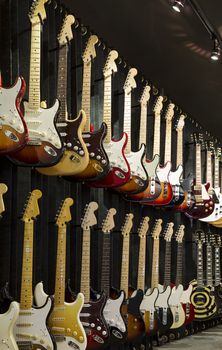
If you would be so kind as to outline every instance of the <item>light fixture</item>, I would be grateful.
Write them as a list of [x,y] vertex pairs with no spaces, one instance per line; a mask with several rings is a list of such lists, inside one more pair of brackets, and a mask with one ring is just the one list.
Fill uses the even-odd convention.
[[181,12],[181,10],[184,6],[184,1],[180,0],[174,0],[172,4],[172,9],[173,7],[174,11],[179,12]]
[[219,60],[220,54],[220,46],[218,41],[215,37],[214,42],[214,44],[213,49],[211,53],[211,60],[215,61]]

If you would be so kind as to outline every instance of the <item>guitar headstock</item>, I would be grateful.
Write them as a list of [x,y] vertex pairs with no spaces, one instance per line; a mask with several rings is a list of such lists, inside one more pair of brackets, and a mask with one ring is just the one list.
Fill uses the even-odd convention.
[[25,205],[24,208],[22,219],[24,222],[28,222],[35,219],[40,213],[38,202],[38,200],[42,197],[42,193],[40,190],[36,189],[29,194],[29,195]]
[[29,14],[29,18],[32,24],[37,24],[44,21],[46,18],[45,3],[49,2],[47,1],[49,0],[33,0],[30,10]]
[[149,229],[149,222],[150,218],[146,216],[146,217],[143,218],[138,229],[138,234],[140,238],[142,238],[146,237],[146,235]]
[[184,125],[185,125],[185,121],[184,121],[186,117],[184,116],[186,115],[181,114],[178,120],[176,127],[176,131],[178,132],[183,131]]
[[118,57],[118,52],[115,50],[111,50],[108,55],[108,56],[106,60],[105,67],[104,65],[103,72],[104,78],[106,78],[112,75],[113,72],[117,72],[117,66],[115,62],[115,61]]
[[215,237],[215,245],[214,243],[215,247],[221,248],[221,242],[222,244],[221,240],[221,236],[218,234],[216,234]]
[[155,101],[153,109],[155,115],[157,115],[161,114],[161,112],[163,108],[163,96],[160,95],[160,97],[159,95]]
[[162,230],[162,219],[157,219],[155,222],[154,227],[152,233],[152,237],[155,239],[159,239],[160,234]]
[[98,203],[96,202],[90,202],[90,203],[86,205],[84,212],[84,216],[82,220],[81,227],[84,230],[89,230],[91,226],[95,225],[97,223],[97,219],[95,215],[95,212],[98,208]]
[[107,233],[109,232],[115,227],[114,216],[116,213],[116,209],[114,208],[112,208],[108,210],[106,217],[102,224],[102,228],[101,229],[103,233]]
[[98,41],[98,37],[95,35],[91,35],[88,40],[86,46],[86,47],[82,56],[83,62],[85,63],[89,63],[93,59],[96,57],[96,52],[95,45],[96,45]]
[[0,183],[0,216],[1,218],[1,214],[5,211],[4,201],[3,200],[3,195],[7,192],[8,188],[6,184],[2,183]]
[[132,90],[137,86],[136,82],[134,78],[137,74],[137,69],[135,68],[131,68],[128,73],[127,77],[125,81],[124,86],[123,88],[125,93],[127,94],[131,93]]
[[71,221],[72,217],[71,216],[70,208],[73,204],[74,202],[72,198],[66,198],[61,204],[56,216],[56,224],[58,227],[62,227],[63,226],[67,223]]
[[203,134],[201,133],[193,133],[193,138],[194,142],[197,146],[197,144],[203,145],[204,140],[203,138]]
[[150,98],[150,93],[151,87],[148,85],[147,84],[144,88],[144,89],[139,102],[140,102],[141,106],[142,106],[146,107],[148,102]]
[[214,145],[213,141],[211,141],[207,140],[206,142],[205,140],[205,148],[206,150],[211,152],[212,154],[214,151]]
[[68,43],[73,39],[72,26],[75,22],[75,17],[72,15],[67,15],[64,19],[61,30],[58,36],[58,41],[60,46],[66,45]]
[[214,156],[218,159],[220,160],[221,156],[221,147],[216,147],[218,148],[214,148]]
[[205,233],[200,229],[199,229],[195,231],[194,236],[195,240],[198,245],[202,245],[204,244],[206,240],[205,239]]
[[173,222],[169,222],[171,223],[168,223],[164,232],[164,238],[167,242],[171,242],[171,241],[173,234],[174,230],[173,232],[174,223]]
[[180,225],[176,233],[176,240],[178,243],[182,243],[184,235],[185,227],[184,225]]
[[131,213],[127,214],[126,214],[124,223],[121,230],[122,235],[125,237],[129,235],[133,225],[133,219],[134,215]]
[[171,103],[169,103],[167,107],[166,113],[165,114],[165,118],[167,121],[171,121],[173,118],[174,114],[174,110],[175,104]]

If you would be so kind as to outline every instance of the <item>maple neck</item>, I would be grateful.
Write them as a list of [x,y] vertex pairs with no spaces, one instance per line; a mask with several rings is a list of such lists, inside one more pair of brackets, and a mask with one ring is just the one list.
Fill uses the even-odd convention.
[[154,133],[153,150],[153,158],[156,154],[160,155],[160,120],[161,118],[160,113],[155,113],[154,128]]
[[215,284],[216,286],[220,284],[221,282],[221,278],[220,261],[220,247],[215,247]]
[[212,187],[212,160],[211,151],[207,150],[206,157],[207,157],[206,166],[206,182],[210,184],[210,187]]
[[111,117],[112,112],[111,111],[112,92],[112,76],[110,75],[104,79],[104,97],[103,116],[103,120],[107,125],[107,133],[106,137],[104,141],[106,143],[110,143],[112,138],[112,134]]
[[59,52],[58,71],[57,92],[57,98],[59,99],[60,103],[60,111],[58,119],[57,117],[57,122],[65,122],[66,119],[68,119],[67,102],[67,63],[68,49],[68,45],[63,45],[65,46],[60,47]]
[[101,278],[101,291],[104,291],[108,297],[110,293],[110,233],[104,233],[103,236],[103,240],[102,259]]
[[211,244],[207,244],[206,251],[207,258],[206,265],[206,280],[207,286],[212,286],[213,284],[213,278],[212,276],[213,272],[212,255],[212,248]]
[[65,297],[65,287],[66,267],[66,225],[58,227],[58,233],[57,252],[56,267],[55,288],[55,293],[54,298],[55,306],[62,306],[64,305]]
[[200,144],[196,144],[196,185],[201,185],[202,181],[201,166],[201,146]]
[[144,237],[140,237],[139,257],[138,268],[137,289],[145,290],[145,270],[146,252],[146,236],[142,236]]
[[82,109],[85,111],[86,115],[86,122],[84,130],[84,132],[90,132],[90,110],[91,90],[91,61],[87,62],[84,62],[83,65],[83,79],[82,98]]
[[20,303],[20,307],[22,310],[27,309],[31,309],[32,305],[32,278],[33,272],[32,274],[33,260],[33,236],[34,224],[32,219],[31,221],[27,222],[24,223],[24,232],[23,253],[22,269],[21,288]]
[[129,276],[129,251],[130,241],[130,237],[129,235],[125,235],[124,237],[123,235],[123,240],[122,257],[121,272],[121,276],[120,289],[124,291],[126,296],[126,300],[128,297],[128,292],[129,282],[128,284]]
[[166,119],[166,123],[165,140],[165,149],[164,160],[164,164],[166,164],[169,160],[171,163],[171,152],[172,134],[172,119],[168,120],[169,119]]
[[204,285],[203,282],[203,249],[202,244],[198,243],[197,248],[197,284],[198,286],[202,286]]
[[164,286],[166,287],[170,285],[171,281],[171,242],[166,241],[165,250],[165,262],[164,279]]
[[152,271],[151,284],[151,288],[155,288],[158,287],[159,281],[159,238],[153,240],[153,250],[152,267]]
[[139,145],[143,144],[142,143],[146,144],[146,140],[147,126],[147,105],[142,105],[141,103],[141,107],[140,122],[140,128],[139,141]]
[[178,130],[177,133],[177,149],[176,166],[178,167],[179,165],[183,165],[183,130]]
[[177,245],[177,260],[176,277],[176,286],[180,285],[178,284],[183,284],[183,244],[182,242],[178,242]]
[[125,154],[129,154],[131,151],[131,93],[127,94],[125,91],[124,96],[124,133],[125,131],[128,135],[128,141],[125,150]]
[[219,159],[216,155],[215,157],[214,164],[214,188],[216,188],[220,187],[219,176]]
[[83,230],[83,234],[82,251],[82,256],[81,275],[81,291],[84,295],[86,303],[90,301],[90,229],[87,230]]
[[40,71],[41,51],[41,22],[32,24],[31,29],[31,42],[30,61],[30,65],[29,86],[29,99],[28,97],[29,103],[29,108],[34,110],[38,110],[40,107],[41,98],[40,95]]

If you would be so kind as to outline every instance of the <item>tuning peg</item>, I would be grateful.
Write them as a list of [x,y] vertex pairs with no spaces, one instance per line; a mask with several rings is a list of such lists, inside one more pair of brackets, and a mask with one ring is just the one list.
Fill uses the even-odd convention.
[[86,35],[88,30],[87,29],[82,23],[81,26],[81,35],[84,36]]
[[75,19],[74,27],[75,29],[79,27],[80,23],[78,19]]
[[154,85],[152,85],[152,89],[153,95],[158,95],[159,91]]

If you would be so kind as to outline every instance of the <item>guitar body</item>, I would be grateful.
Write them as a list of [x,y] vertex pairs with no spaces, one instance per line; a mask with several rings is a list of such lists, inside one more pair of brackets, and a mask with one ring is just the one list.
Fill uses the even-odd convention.
[[127,301],[127,303],[123,304],[121,312],[127,319],[127,327],[128,333],[127,338],[128,342],[135,343],[141,343],[142,338],[145,334],[145,326],[143,318],[140,311],[140,305],[143,299],[143,291],[138,289],[134,295],[134,289],[129,288],[129,298]]
[[192,191],[193,181],[193,177],[194,176],[190,175],[188,177],[182,180],[181,184],[184,191],[184,200],[181,204],[177,205],[174,206],[175,211],[184,212],[193,207],[195,203],[195,199],[193,194]]
[[89,163],[84,171],[73,176],[65,177],[67,181],[95,181],[100,179],[106,176],[106,175],[109,170],[109,161],[103,146],[103,142],[106,136],[107,130],[107,126],[103,122],[99,130],[95,132],[83,133],[83,139],[87,147],[89,155]]
[[128,137],[127,133],[123,133],[123,135],[121,139],[117,141],[113,140],[109,143],[103,143],[104,148],[109,160],[110,165],[110,169],[106,176],[102,179],[95,182],[91,181],[89,185],[93,187],[111,188],[120,186],[126,183],[130,178],[130,169],[129,164],[124,153],[125,148],[127,143]]
[[194,308],[192,304],[191,305],[191,300],[190,300],[193,289],[193,288],[192,284],[189,284],[189,287],[185,290],[183,292],[180,301],[182,304],[184,310],[185,316],[185,320],[184,325],[189,325],[194,319]]
[[56,123],[56,125],[64,145],[65,145],[65,150],[62,157],[58,163],[53,166],[45,168],[41,168],[37,169],[40,173],[45,175],[52,176],[59,175],[57,176],[72,175],[77,174],[82,172],[87,166],[89,161],[89,156],[87,148],[83,140],[82,134],[86,121],[86,114],[81,110],[77,118],[73,120],[66,119],[64,123]]
[[4,350],[7,348],[11,350],[18,350],[18,348],[17,344],[13,335],[13,328],[17,319],[19,315],[19,305],[17,302],[13,301],[14,302],[11,302],[10,306],[7,312],[3,314],[0,314],[0,325],[1,323],[0,332],[0,350]]
[[25,121],[27,125],[29,134],[29,138],[27,144],[21,151],[15,152],[11,155],[10,160],[17,165],[22,166],[34,166],[38,167],[43,166],[49,166],[53,165],[58,162],[61,157],[63,153],[63,146],[59,135],[56,129],[55,122],[56,118],[59,108],[59,102],[57,99],[55,103],[51,108],[40,108],[36,111],[30,109],[28,103],[24,101],[25,117]]
[[191,302],[194,307],[194,321],[202,321],[210,319],[216,315],[217,310],[217,306],[216,306],[214,293],[212,293],[212,287],[208,286],[209,287],[200,287],[197,285],[197,281],[192,281],[193,291],[191,295]]
[[165,289],[162,285],[158,285],[159,294],[155,304],[158,313],[159,323],[159,334],[163,334],[170,329],[173,323],[173,317],[171,309],[168,302],[171,294],[171,287],[169,286],[168,285]]
[[192,208],[187,210],[185,213],[188,217],[195,219],[202,219],[207,217],[213,213],[214,209],[214,203],[211,197],[209,197],[208,193],[209,187],[210,185],[208,184],[200,186],[202,187],[201,193],[200,193],[196,191],[195,193],[195,189],[194,187],[194,192],[195,196],[201,196],[202,200],[199,202],[198,203],[196,202]]
[[158,297],[159,292],[157,288],[152,289],[148,289],[146,293],[144,294],[142,302],[140,305],[140,310],[142,314],[144,319],[146,335],[149,336],[155,335],[158,332],[159,328],[159,322],[158,315],[157,311],[155,307],[155,303]]
[[28,138],[28,134],[27,127],[22,114],[20,107],[21,102],[24,95],[26,87],[24,79],[21,77],[19,77],[13,86],[9,88],[0,87],[0,154],[8,154],[18,150],[25,146]]
[[179,165],[175,172],[170,171],[169,176],[169,181],[172,187],[173,193],[173,197],[172,201],[168,204],[169,207],[182,204],[185,198],[183,187],[181,185],[180,181],[183,171],[183,166],[181,165]]
[[44,305],[40,307],[33,307],[29,309],[20,310],[19,315],[15,324],[14,329],[14,336],[18,345],[18,347],[23,346],[30,346],[35,350],[39,349],[44,350],[53,350],[55,347],[53,341],[46,324],[48,320],[50,313],[52,309],[52,299],[48,296]]
[[216,316],[217,317],[221,318],[222,316],[222,286],[221,284],[219,285],[214,287],[214,291],[215,301],[217,307],[217,311]]
[[173,316],[173,323],[170,329],[176,329],[184,325],[185,319],[185,313],[183,307],[181,303],[181,299],[183,292],[183,286],[180,284],[177,288],[175,285],[172,289],[172,291],[169,299],[169,303]]
[[120,193],[127,194],[129,193],[134,194],[144,191],[148,185],[148,178],[143,163],[143,159],[145,155],[145,146],[146,145],[142,144],[140,150],[136,152],[130,152],[130,154],[127,154],[126,157],[127,161],[129,164],[131,175],[131,177],[129,181],[123,185],[114,189],[116,191]]
[[201,219],[200,220],[204,222],[213,222],[221,219],[222,217],[222,196],[220,193],[220,188],[215,188],[214,190],[213,188],[214,196],[213,194],[214,204],[214,209],[213,213],[205,218]]

